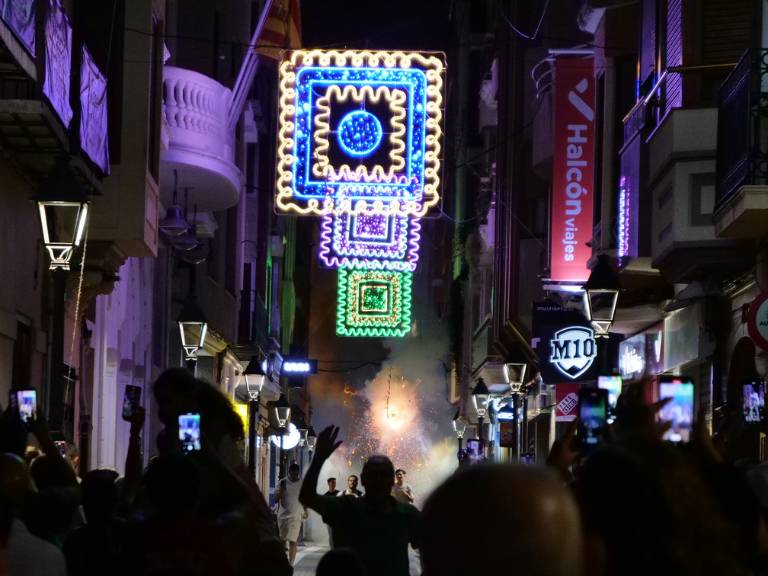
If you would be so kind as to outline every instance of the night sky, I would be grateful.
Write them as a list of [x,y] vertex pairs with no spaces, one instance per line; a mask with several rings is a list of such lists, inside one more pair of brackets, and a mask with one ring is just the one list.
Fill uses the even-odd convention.
[[319,47],[439,50],[445,50],[449,40],[449,16],[452,0],[304,0],[302,6],[303,43],[307,47]]

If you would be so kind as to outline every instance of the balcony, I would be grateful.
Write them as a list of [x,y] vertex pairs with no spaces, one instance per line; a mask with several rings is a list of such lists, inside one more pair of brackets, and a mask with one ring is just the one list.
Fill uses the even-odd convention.
[[717,108],[673,108],[666,113],[648,141],[649,192],[652,200],[651,213],[651,246],[652,266],[660,271],[669,282],[688,282],[701,276],[726,274],[743,270],[748,253],[740,248],[740,242],[717,238],[713,223],[716,181],[715,172],[715,155],[717,144]]
[[768,139],[768,49],[747,52],[722,85],[719,95],[720,128],[718,132],[718,139],[716,207],[714,217],[716,234],[723,238],[760,239],[768,234]]
[[214,80],[194,71],[166,65],[164,71],[163,102],[164,124],[167,140],[167,148],[161,152],[161,199],[166,206],[171,203],[177,174],[179,191],[188,190],[190,207],[196,205],[201,212],[224,210],[238,203],[242,174],[234,162],[234,131],[228,127],[227,116],[232,97],[231,91]]
[[94,63],[88,48],[80,40],[60,0],[8,0],[0,20],[0,144],[31,177],[40,178],[48,174],[56,158],[63,154],[70,155],[70,166],[87,189],[97,194],[102,191],[101,178],[109,172],[107,144],[106,78]]

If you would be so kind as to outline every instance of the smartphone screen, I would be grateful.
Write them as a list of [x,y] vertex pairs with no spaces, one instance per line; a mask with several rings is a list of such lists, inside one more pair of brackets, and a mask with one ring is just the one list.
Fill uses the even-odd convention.
[[579,415],[578,434],[581,445],[583,449],[588,449],[597,447],[602,441],[608,419],[608,390],[597,388],[584,388],[579,391]]
[[598,376],[598,388],[606,390],[608,393],[608,406],[609,412],[608,423],[612,422],[615,418],[615,411],[618,398],[622,391],[622,387],[623,381],[621,376]]
[[744,422],[750,424],[758,424],[763,421],[765,412],[765,382],[762,380],[754,380],[743,385],[743,412]]
[[65,458],[67,457],[67,446],[66,441],[55,441],[54,444],[58,450],[61,456]]
[[664,434],[663,439],[670,442],[681,443],[689,442],[693,426],[694,404],[694,385],[692,379],[681,377],[662,377],[659,384],[659,399],[672,398],[659,412],[658,419],[663,422],[668,422],[672,425],[669,430]]
[[140,404],[141,395],[142,391],[141,387],[133,385],[126,385],[123,401],[122,418],[127,421],[132,418],[135,410]]
[[187,453],[201,450],[200,437],[200,415],[196,413],[189,413],[187,414],[179,415],[178,419],[179,429],[179,438],[181,445],[182,452]]
[[37,408],[36,390],[18,390],[16,393],[16,399],[20,417],[23,422],[26,423],[31,419],[35,419]]

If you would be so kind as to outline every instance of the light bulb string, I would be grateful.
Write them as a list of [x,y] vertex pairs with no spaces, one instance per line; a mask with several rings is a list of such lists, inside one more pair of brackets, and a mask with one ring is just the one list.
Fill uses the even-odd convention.
[[78,323],[82,293],[83,284],[88,240],[88,228],[86,225],[83,240],[83,247],[75,304],[74,316],[68,361],[68,377],[71,373],[74,357],[75,341],[77,333]]

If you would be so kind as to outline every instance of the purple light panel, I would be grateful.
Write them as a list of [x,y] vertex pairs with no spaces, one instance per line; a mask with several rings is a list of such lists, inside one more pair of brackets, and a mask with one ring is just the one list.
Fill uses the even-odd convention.
[[80,97],[82,111],[80,125],[80,131],[81,147],[88,156],[105,174],[109,174],[109,161],[107,120],[108,116],[107,103],[107,81],[97,66],[87,49],[83,48],[82,53]]
[[334,268],[354,266],[360,268],[377,270],[414,271],[417,265],[421,226],[419,218],[379,214],[364,214],[354,215],[347,213],[324,216],[321,227],[320,258],[327,267]]
[[36,51],[35,40],[35,24],[36,0],[0,0],[0,18],[8,25],[30,54],[34,56]]
[[45,76],[43,87],[43,92],[49,101],[65,127],[69,127],[73,114],[70,104],[70,80],[72,57],[72,27],[60,0],[49,0],[49,10],[47,19],[45,23],[46,41]]

